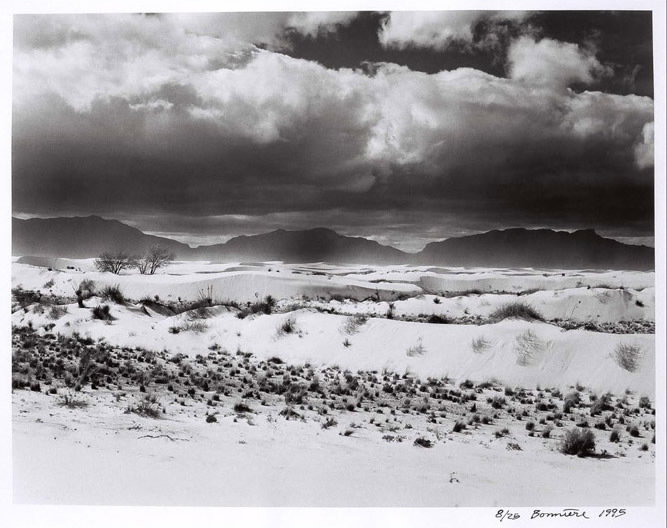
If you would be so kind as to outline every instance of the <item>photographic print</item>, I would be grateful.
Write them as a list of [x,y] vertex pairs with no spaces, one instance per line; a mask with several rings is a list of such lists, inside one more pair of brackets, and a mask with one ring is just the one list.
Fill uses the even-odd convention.
[[620,517],[620,508],[656,506],[657,435],[656,334],[656,285],[654,21],[652,10],[442,11],[360,11],[155,13],[17,13],[13,15],[11,165],[11,415],[13,503],[27,505],[381,508],[588,508],[588,516]]

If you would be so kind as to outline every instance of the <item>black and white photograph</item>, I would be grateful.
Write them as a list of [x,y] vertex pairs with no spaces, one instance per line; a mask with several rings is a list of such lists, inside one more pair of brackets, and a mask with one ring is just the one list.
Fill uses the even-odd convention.
[[655,2],[536,3],[469,8],[405,3],[398,9],[305,7],[182,4],[154,12],[138,2],[111,9],[62,3],[22,7],[15,1],[8,19],[6,206],[6,299],[6,453],[13,526],[43,525],[17,512],[69,506],[77,527],[76,507],[153,507],[168,520],[173,510],[208,508],[209,519],[260,511],[261,526],[292,526],[301,509],[370,512],[443,527],[447,516],[473,512],[474,524],[659,526],[664,522],[665,208],[665,6]]

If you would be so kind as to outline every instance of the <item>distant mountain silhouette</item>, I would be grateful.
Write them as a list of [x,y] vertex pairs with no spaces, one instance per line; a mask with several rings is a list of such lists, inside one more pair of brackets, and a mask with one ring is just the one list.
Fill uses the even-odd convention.
[[324,227],[301,231],[287,231],[280,229],[272,232],[250,236],[238,236],[220,245],[199,247],[196,251],[197,257],[212,260],[253,260],[257,261],[280,260],[287,262],[315,262],[324,261],[332,263],[403,263],[409,259],[409,254],[389,246],[385,246],[365,238],[344,236]]
[[189,258],[191,247],[173,240],[144,234],[139,230],[115,220],[107,220],[94,215],[86,217],[54,218],[12,219],[12,254],[17,255],[56,257],[83,258],[97,257],[104,251],[123,250],[132,254],[139,254],[155,244],[160,244],[176,254],[178,258]]
[[654,248],[624,244],[617,241],[599,236],[594,230],[579,230],[572,233],[545,229],[531,230],[520,228],[495,230],[480,234],[449,239],[428,244],[416,257],[417,262],[427,264],[437,263],[452,266],[560,268],[565,269],[616,269],[647,270],[654,269]]
[[37,219],[22,220],[14,218],[12,224],[12,254],[19,256],[86,258],[96,257],[104,251],[123,250],[132,254],[140,254],[152,245],[159,244],[173,252],[179,260],[208,260],[224,262],[281,260],[287,262],[312,262],[386,264],[414,264],[473,267],[529,267],[575,269],[623,269],[646,270],[654,269],[654,248],[628,245],[599,236],[592,230],[582,230],[571,233],[546,229],[532,230],[517,228],[449,239],[428,244],[420,253],[409,253],[360,237],[347,237],[325,228],[297,231],[278,230],[258,235],[234,237],[225,243],[194,248],[170,239],[149,235],[115,220],[106,220],[96,216],[86,217]]

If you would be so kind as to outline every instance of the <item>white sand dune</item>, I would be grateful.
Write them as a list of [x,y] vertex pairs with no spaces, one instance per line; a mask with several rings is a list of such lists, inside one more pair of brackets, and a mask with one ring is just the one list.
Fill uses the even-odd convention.
[[[499,387],[554,388],[566,393],[579,384],[591,393],[629,394],[634,406],[642,395],[655,399],[655,336],[651,334],[617,334],[565,329],[548,322],[554,319],[608,323],[655,320],[654,274],[637,272],[569,272],[534,270],[469,270],[398,266],[387,267],[310,265],[175,263],[151,277],[131,272],[117,276],[95,271],[93,260],[62,262],[57,269],[16,262],[12,264],[12,286],[71,298],[82,279],[93,280],[98,289],[118,285],[130,302],[119,306],[92,296],[81,309],[72,298],[66,313],[51,317],[48,305],[14,309],[12,325],[32,325],[39,334],[77,334],[120,347],[137,347],[195,358],[220,349],[237,358],[237,352],[251,353],[256,361],[279,357],[289,365],[309,365],[322,370],[333,365],[353,373],[361,371],[421,378],[449,377],[453,382],[494,380]],[[417,412],[400,415],[402,443],[390,443],[383,436],[390,418],[367,409],[336,413],[339,427],[326,431],[316,410],[299,409],[309,414],[306,421],[289,422],[277,415],[285,405],[269,404],[250,419],[241,419],[232,411],[236,395],[219,404],[217,422],[209,425],[204,418],[213,409],[203,400],[178,401],[174,393],[164,394],[165,415],[159,421],[124,413],[129,403],[139,396],[136,387],[121,391],[84,388],[82,394],[91,404],[83,410],[57,407],[54,396],[22,390],[13,392],[14,498],[20,503],[237,506],[490,506],[653,505],[655,449],[644,432],[645,451],[631,440],[612,444],[608,432],[598,434],[597,450],[612,457],[582,459],[561,454],[557,447],[566,427],[557,429],[556,438],[528,437],[524,422],[506,415],[490,426],[454,433],[451,426],[462,417],[453,412],[434,425]],[[185,312],[175,316],[155,305],[144,308],[135,302],[144,297],[168,302],[191,301],[206,296],[247,304],[271,295],[277,299],[277,313],[239,316],[234,306],[214,306],[204,313]],[[513,301],[525,302],[541,312],[547,323],[508,319],[492,324],[436,324],[398,319],[433,314],[452,318],[487,317],[500,306]],[[92,319],[91,307],[109,304],[113,322]],[[637,364],[626,368],[617,354],[622,347],[631,351]],[[434,441],[433,449],[415,448],[413,441],[422,434]],[[279,330],[289,320],[291,332]],[[365,320],[348,314],[374,315]],[[641,419],[654,419],[645,409]]]

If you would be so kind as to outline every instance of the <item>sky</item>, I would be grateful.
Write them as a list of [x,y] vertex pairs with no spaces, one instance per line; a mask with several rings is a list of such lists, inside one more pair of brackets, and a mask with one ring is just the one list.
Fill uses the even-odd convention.
[[412,252],[435,240],[510,227],[596,230],[601,234],[627,242],[654,245],[653,93],[651,12],[444,11],[440,12],[371,12],[49,15],[15,15],[13,63],[12,213],[20,218],[95,215],[121,220],[142,230],[195,245],[219,243],[237,235],[284,229],[333,228],[341,234],[366,237]]

